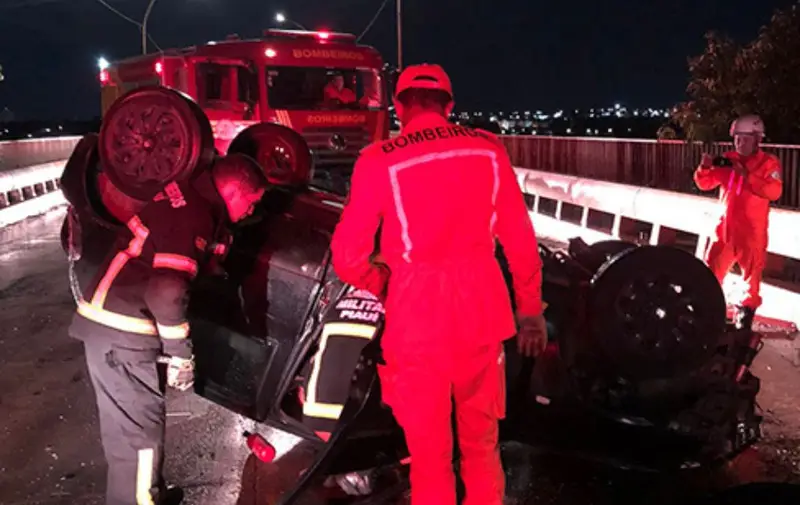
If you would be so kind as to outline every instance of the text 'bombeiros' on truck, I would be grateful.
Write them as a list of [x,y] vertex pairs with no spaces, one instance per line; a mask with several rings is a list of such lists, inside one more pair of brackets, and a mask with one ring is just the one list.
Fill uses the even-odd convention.
[[388,89],[383,61],[378,51],[371,47],[358,44],[352,34],[323,31],[307,31],[267,29],[260,38],[242,39],[233,34],[222,41],[129,58],[104,65],[99,74],[103,117],[118,98],[133,89],[148,86],[163,86],[175,89],[189,96],[201,107],[211,124],[216,150],[225,155],[232,141],[240,132],[253,125],[267,123],[282,125],[300,134],[310,148],[313,158],[312,184],[339,193],[345,192],[353,164],[360,150],[368,144],[389,137]]

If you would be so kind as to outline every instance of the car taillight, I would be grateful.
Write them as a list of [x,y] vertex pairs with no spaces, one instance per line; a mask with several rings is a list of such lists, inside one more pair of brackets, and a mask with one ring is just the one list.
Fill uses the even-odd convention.
[[246,445],[259,460],[265,463],[270,463],[275,459],[276,453],[276,449],[260,435],[256,433],[251,433],[245,432],[244,435],[246,438]]

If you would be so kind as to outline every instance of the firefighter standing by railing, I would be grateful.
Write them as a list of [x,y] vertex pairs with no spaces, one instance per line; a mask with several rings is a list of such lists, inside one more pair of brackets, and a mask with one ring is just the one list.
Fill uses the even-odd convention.
[[721,284],[734,263],[738,263],[742,270],[744,280],[747,285],[747,295],[738,303],[736,317],[738,326],[750,329],[757,308],[761,305],[760,286],[767,257],[769,204],[779,199],[782,192],[782,169],[778,158],[761,150],[760,145],[765,133],[764,125],[759,116],[742,116],[733,122],[729,134],[734,138],[735,150],[726,153],[716,160],[705,153],[694,175],[695,182],[700,190],[709,191],[719,187],[723,212],[713,240],[706,253],[706,262]]

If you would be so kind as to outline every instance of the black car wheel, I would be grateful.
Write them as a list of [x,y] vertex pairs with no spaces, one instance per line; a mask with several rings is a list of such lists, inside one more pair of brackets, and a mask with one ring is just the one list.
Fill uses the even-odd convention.
[[169,182],[184,180],[209,167],[215,155],[213,134],[209,121],[200,107],[188,97],[177,91],[161,87],[142,87],[121,96],[106,113],[100,130],[99,151],[100,160],[112,184],[125,194],[138,200],[149,201]]
[[269,123],[261,123],[249,127],[238,134],[229,146],[228,153],[242,153],[254,158],[262,168],[271,184],[287,186],[306,186],[310,181],[313,162],[311,152],[305,140],[300,134],[293,130],[277,124]]

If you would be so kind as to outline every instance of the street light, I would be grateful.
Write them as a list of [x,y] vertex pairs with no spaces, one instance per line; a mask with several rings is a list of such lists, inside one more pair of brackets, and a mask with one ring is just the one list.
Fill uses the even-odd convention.
[[96,1],[121,18],[128,22],[137,26],[141,30],[143,43],[142,43],[144,55],[147,51],[146,46],[146,40],[150,41],[159,52],[161,49],[153,39],[147,32],[146,23],[155,2],[155,0],[151,0],[145,14],[144,23],[138,21],[126,15],[111,5],[105,0],[98,0]]
[[97,62],[98,66],[101,71],[105,70],[109,68],[110,64],[107,59],[103,58],[105,57],[100,57]]
[[275,21],[280,24],[282,24],[288,22],[296,26],[302,30],[307,31],[307,28],[292,19],[287,18],[283,13],[277,13],[275,17]]
[[398,71],[401,71],[403,66],[402,63],[402,0],[396,0],[396,19],[397,41],[397,59]]

